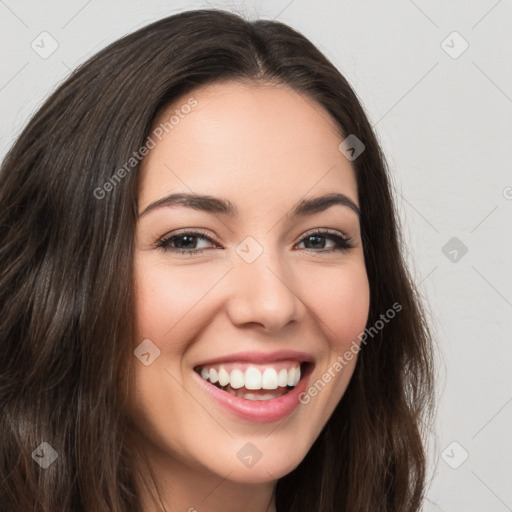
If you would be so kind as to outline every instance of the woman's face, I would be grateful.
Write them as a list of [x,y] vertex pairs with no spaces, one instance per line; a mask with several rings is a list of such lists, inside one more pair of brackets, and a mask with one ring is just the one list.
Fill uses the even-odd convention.
[[[147,451],[173,467],[217,474],[239,482],[254,483],[277,479],[293,470],[303,459],[344,394],[356,364],[356,356],[347,361],[342,355],[358,342],[357,337],[365,328],[369,306],[369,289],[360,234],[357,185],[352,165],[338,148],[342,139],[336,132],[334,121],[320,105],[285,86],[252,86],[232,82],[202,87],[178,100],[157,118],[154,129],[175,115],[174,121],[151,136],[155,144],[142,163],[139,185],[139,218],[136,230],[135,278],[137,347],[136,378],[132,415]],[[191,200],[189,206],[164,200],[174,194],[209,196],[210,200]],[[343,200],[325,205],[306,202],[328,194],[337,194]]]

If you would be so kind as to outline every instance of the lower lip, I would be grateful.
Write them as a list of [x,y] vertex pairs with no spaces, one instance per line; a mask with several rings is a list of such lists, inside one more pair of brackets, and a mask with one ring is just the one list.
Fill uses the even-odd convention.
[[272,399],[260,401],[255,401],[241,398],[220,389],[204,379],[194,371],[193,372],[200,382],[201,387],[225,410],[240,419],[247,421],[259,423],[268,423],[278,421],[290,415],[299,405],[299,395],[306,389],[310,371],[305,375],[294,388],[280,397]]

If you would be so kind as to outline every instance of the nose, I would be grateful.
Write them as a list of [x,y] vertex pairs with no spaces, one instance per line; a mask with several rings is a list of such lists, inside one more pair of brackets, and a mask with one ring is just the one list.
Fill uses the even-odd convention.
[[230,296],[227,307],[228,315],[234,325],[241,327],[250,324],[262,325],[266,333],[277,332],[290,323],[300,321],[304,312],[305,306],[300,298],[299,283],[293,274],[293,270],[280,257],[266,248],[255,261],[249,263],[242,258],[237,256],[234,267],[230,273],[231,280],[229,284]]

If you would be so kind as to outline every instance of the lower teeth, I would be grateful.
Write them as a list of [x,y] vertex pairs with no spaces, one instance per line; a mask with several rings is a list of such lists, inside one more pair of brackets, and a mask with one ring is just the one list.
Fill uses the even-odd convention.
[[282,396],[288,392],[292,388],[289,386],[285,388],[281,387],[275,390],[257,390],[261,392],[255,392],[248,390],[245,388],[235,389],[230,386],[221,386],[216,382],[216,387],[233,395],[242,398],[249,400],[256,401],[262,401],[274,399]]

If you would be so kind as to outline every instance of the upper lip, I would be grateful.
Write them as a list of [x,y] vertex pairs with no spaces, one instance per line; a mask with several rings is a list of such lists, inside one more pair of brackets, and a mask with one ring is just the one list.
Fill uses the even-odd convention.
[[269,353],[252,351],[240,352],[217,357],[203,361],[195,366],[201,366],[232,362],[245,362],[257,364],[262,364],[286,360],[295,360],[301,362],[313,362],[313,357],[308,353],[289,350],[282,350]]

